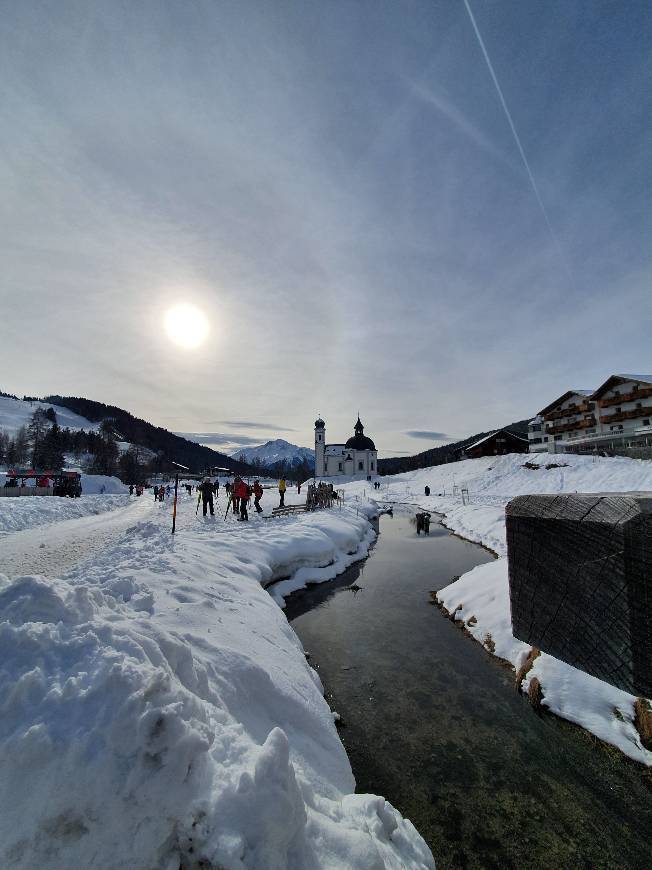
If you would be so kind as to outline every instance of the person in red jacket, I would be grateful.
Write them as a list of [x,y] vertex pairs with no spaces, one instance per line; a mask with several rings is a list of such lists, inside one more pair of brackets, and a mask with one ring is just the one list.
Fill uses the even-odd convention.
[[242,480],[240,480],[237,485],[235,496],[239,498],[240,510],[240,514],[239,521],[248,521],[247,503],[250,497],[250,492],[248,484]]
[[263,510],[260,505],[260,499],[263,494],[263,489],[258,479],[253,484],[254,505],[255,509],[259,514]]

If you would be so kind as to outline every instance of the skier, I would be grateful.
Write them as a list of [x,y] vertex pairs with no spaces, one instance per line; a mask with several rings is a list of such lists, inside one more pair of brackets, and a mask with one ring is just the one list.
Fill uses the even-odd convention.
[[279,482],[278,486],[279,494],[280,498],[279,507],[284,507],[284,501],[286,489],[286,482],[284,477],[282,477]]
[[423,516],[423,527],[425,535],[429,535],[430,521],[431,518],[429,513],[424,513]]
[[419,535],[424,528],[424,514],[419,512],[420,513],[416,513],[416,527],[417,535]]
[[220,485],[219,480],[217,477],[214,483],[214,489],[215,497],[218,498],[219,496],[219,489]]
[[300,495],[301,487],[301,482],[299,479],[297,482],[297,494]]
[[425,495],[428,496],[430,495],[430,488],[429,486],[425,486],[424,491]]
[[263,489],[258,479],[253,484],[254,506],[257,512],[257,513],[261,513],[262,509],[260,505],[260,499],[263,494]]
[[240,514],[239,521],[248,521],[247,505],[250,495],[249,486],[243,480],[239,479],[237,483],[235,492],[239,502],[240,510]]
[[214,517],[213,489],[213,485],[209,478],[205,478],[199,488],[201,493],[202,500],[203,516],[207,516],[207,507],[210,508],[210,515]]
[[129,487],[129,494],[133,496],[134,488],[133,484],[130,484]]

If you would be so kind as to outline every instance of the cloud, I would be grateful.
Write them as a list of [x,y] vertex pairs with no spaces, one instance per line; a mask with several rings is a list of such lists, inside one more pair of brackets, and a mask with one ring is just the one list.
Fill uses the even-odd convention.
[[221,446],[225,446],[230,448],[239,446],[260,445],[260,439],[242,435],[215,433],[197,433],[177,432],[176,434],[191,441],[207,446],[216,445]]
[[262,429],[263,430],[280,431],[291,432],[297,430],[285,427],[279,425],[270,423],[271,424],[247,421],[219,421],[221,424],[236,428]]
[[433,440],[452,440],[446,433],[428,430],[409,430],[404,433],[410,437],[418,439]]
[[491,140],[491,139],[470,121],[463,112],[442,95],[434,91],[422,82],[410,82],[412,93],[423,102],[444,116],[461,132],[478,147],[495,158],[508,167],[513,168],[513,164],[509,160]]

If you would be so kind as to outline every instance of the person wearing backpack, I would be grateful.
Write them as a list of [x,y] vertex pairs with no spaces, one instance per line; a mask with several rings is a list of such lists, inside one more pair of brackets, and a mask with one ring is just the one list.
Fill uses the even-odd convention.
[[279,494],[280,498],[279,507],[284,507],[284,500],[286,489],[286,482],[284,477],[282,477],[279,482],[278,486]]

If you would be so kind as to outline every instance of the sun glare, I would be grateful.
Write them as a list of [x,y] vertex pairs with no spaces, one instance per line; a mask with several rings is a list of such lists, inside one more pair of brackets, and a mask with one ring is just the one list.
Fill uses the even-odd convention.
[[206,338],[209,330],[209,323],[202,311],[193,305],[187,304],[180,304],[171,308],[166,312],[164,321],[165,329],[170,339],[176,344],[187,349],[194,349],[201,345]]

